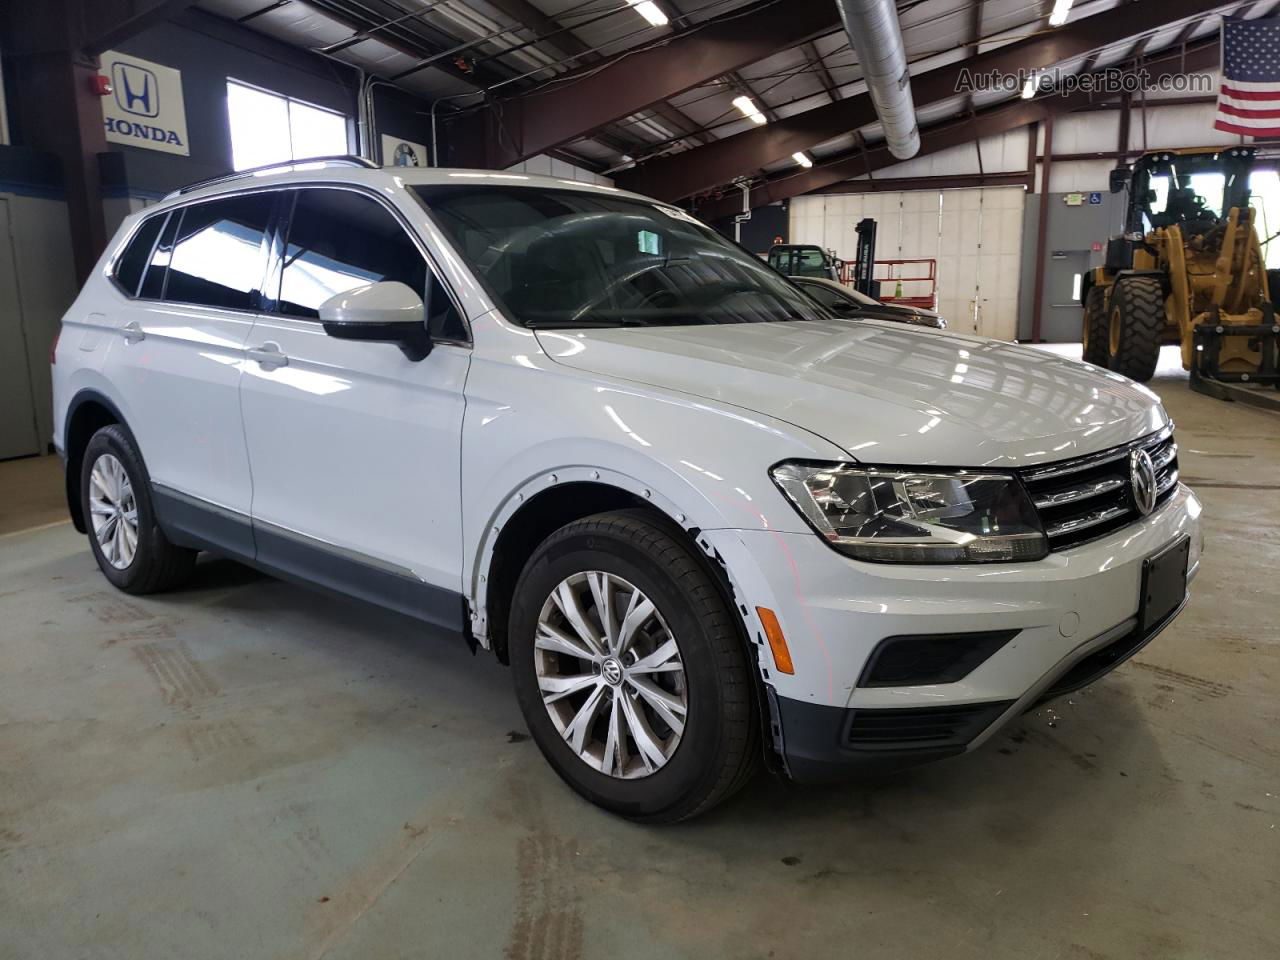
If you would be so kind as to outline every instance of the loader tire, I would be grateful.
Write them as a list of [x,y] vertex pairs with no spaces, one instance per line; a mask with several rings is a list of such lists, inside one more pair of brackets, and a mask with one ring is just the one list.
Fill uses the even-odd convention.
[[1110,301],[1108,348],[1110,369],[1138,382],[1149,381],[1156,370],[1163,333],[1166,325],[1165,297],[1160,279],[1153,277],[1123,277],[1116,282]]
[[1082,338],[1083,350],[1082,361],[1107,369],[1109,363],[1108,338],[1109,334],[1106,301],[1107,288],[1095,286],[1090,288],[1085,298],[1084,305]]

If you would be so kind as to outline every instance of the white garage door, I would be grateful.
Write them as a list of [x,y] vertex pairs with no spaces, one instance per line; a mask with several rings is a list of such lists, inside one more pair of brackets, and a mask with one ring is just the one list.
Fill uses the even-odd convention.
[[[915,191],[797,197],[790,204],[790,243],[813,243],[833,250],[843,259],[852,259],[856,251],[856,223],[867,216],[877,221],[877,260],[936,258],[938,307],[950,328],[1003,339],[1016,337],[1024,189],[1018,186],[931,191]],[[927,294],[927,285],[903,282],[904,296]],[[896,289],[882,288],[889,295]]]

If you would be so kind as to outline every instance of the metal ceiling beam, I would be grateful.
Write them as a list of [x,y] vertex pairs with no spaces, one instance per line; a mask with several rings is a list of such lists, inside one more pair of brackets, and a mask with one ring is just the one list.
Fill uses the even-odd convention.
[[[749,82],[735,70],[727,72],[723,79],[753,100],[759,102],[759,107],[768,117],[773,118],[772,110],[755,91]],[[669,14],[671,29],[678,35],[688,32],[694,25],[684,13],[677,0],[665,0],[665,11]],[[714,142],[715,137],[694,124],[695,129],[700,129],[701,136],[700,143],[705,144]],[[675,109],[664,100],[652,106],[652,110],[659,111],[664,107]]]
[[[1068,96],[1045,94],[1031,100],[1019,99],[980,111],[971,116],[955,118],[922,130],[919,157],[1044,120],[1050,115],[1071,111],[1089,105],[1091,93],[1078,91]],[[752,188],[749,205],[754,208],[817,190],[900,163],[883,144],[865,152],[855,151],[838,157],[820,160],[813,168],[775,178]],[[1210,69],[1218,63],[1219,45],[1215,39],[1186,48],[1185,60],[1180,49],[1158,54],[1144,64],[1153,79],[1186,71]],[[697,208],[696,212],[702,219],[715,220],[735,214],[741,210],[741,198],[736,194],[727,194]]]
[[858,194],[888,191],[937,190],[967,187],[1017,186],[1026,184],[1026,173],[1019,171],[1008,173],[967,174],[904,178],[884,178],[872,180],[845,181],[814,190],[811,194]]
[[457,69],[445,51],[461,44],[453,35],[432,26],[415,27],[409,14],[414,12],[391,0],[305,0],[307,5],[315,8],[358,35],[377,34],[372,39],[420,62],[414,71],[432,67],[481,88],[509,79],[512,75],[478,64],[472,74]]
[[[1173,38],[1169,46],[1179,46],[1188,41],[1197,28],[1207,20],[1207,16],[1187,23]],[[1150,34],[1134,46],[1124,59],[1141,60],[1158,36],[1158,31]],[[1265,1],[1255,4],[1255,0],[1246,0],[1233,9],[1220,11],[1224,15],[1242,15],[1251,7],[1259,8],[1266,5]],[[1097,57],[1093,57],[1091,63],[1087,65],[1090,70]]]
[[771,122],[776,122],[780,117],[773,108],[745,77],[736,71],[730,71],[725,74],[725,78],[731,86],[741,94],[750,98],[764,116]]
[[805,57],[814,64],[815,71],[825,91],[833,103],[840,99],[839,89],[821,54],[814,43],[806,43],[801,45],[801,50]]
[[[870,94],[861,93],[683,153],[653,159],[617,176],[617,182],[626,188],[672,202],[730,182],[735,178],[877,121]],[[1140,0],[1114,10],[1088,17],[1047,33],[1037,33],[1025,39],[914,76],[910,82],[917,106],[955,97],[962,69],[974,75],[991,71],[1014,73],[1030,64],[1050,65],[1067,61],[1124,37],[1136,36],[1189,17],[1206,15],[1204,0]]]
[[629,51],[566,76],[524,96],[502,102],[500,111],[488,109],[450,124],[451,164],[502,168],[582,136],[609,123],[640,112],[714,78],[836,29],[840,22],[833,3],[796,4],[767,0],[723,18],[707,22],[654,46]]
[[[984,0],[977,0],[972,4],[970,27],[971,42],[968,46],[968,58],[972,59],[979,54],[983,37],[982,29],[984,9]],[[974,108],[974,95],[971,91],[966,100],[966,112],[972,112]]]
[[[571,28],[562,25],[525,0],[485,0],[488,4],[534,34],[538,42],[550,47],[566,59],[584,64],[597,63],[604,58],[572,32]],[[702,144],[713,142],[714,137],[701,131],[698,124],[672,105],[662,101],[650,109],[669,124],[680,139],[691,138]]]

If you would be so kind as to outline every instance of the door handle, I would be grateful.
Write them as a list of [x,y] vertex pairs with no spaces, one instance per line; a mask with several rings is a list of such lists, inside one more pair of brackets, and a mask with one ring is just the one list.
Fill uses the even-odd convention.
[[269,341],[258,347],[247,351],[247,357],[256,362],[265,370],[271,370],[288,365],[289,359],[281,350],[277,343]]
[[120,332],[127,344],[133,344],[145,339],[146,335],[137,321],[130,321],[122,327]]

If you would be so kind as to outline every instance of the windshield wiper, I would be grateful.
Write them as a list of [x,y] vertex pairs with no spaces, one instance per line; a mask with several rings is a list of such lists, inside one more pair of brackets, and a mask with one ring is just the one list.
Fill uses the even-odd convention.
[[623,317],[617,318],[588,318],[570,319],[545,319],[527,318],[522,320],[524,326],[528,329],[565,329],[588,328],[641,327],[652,325],[645,321],[634,318]]

